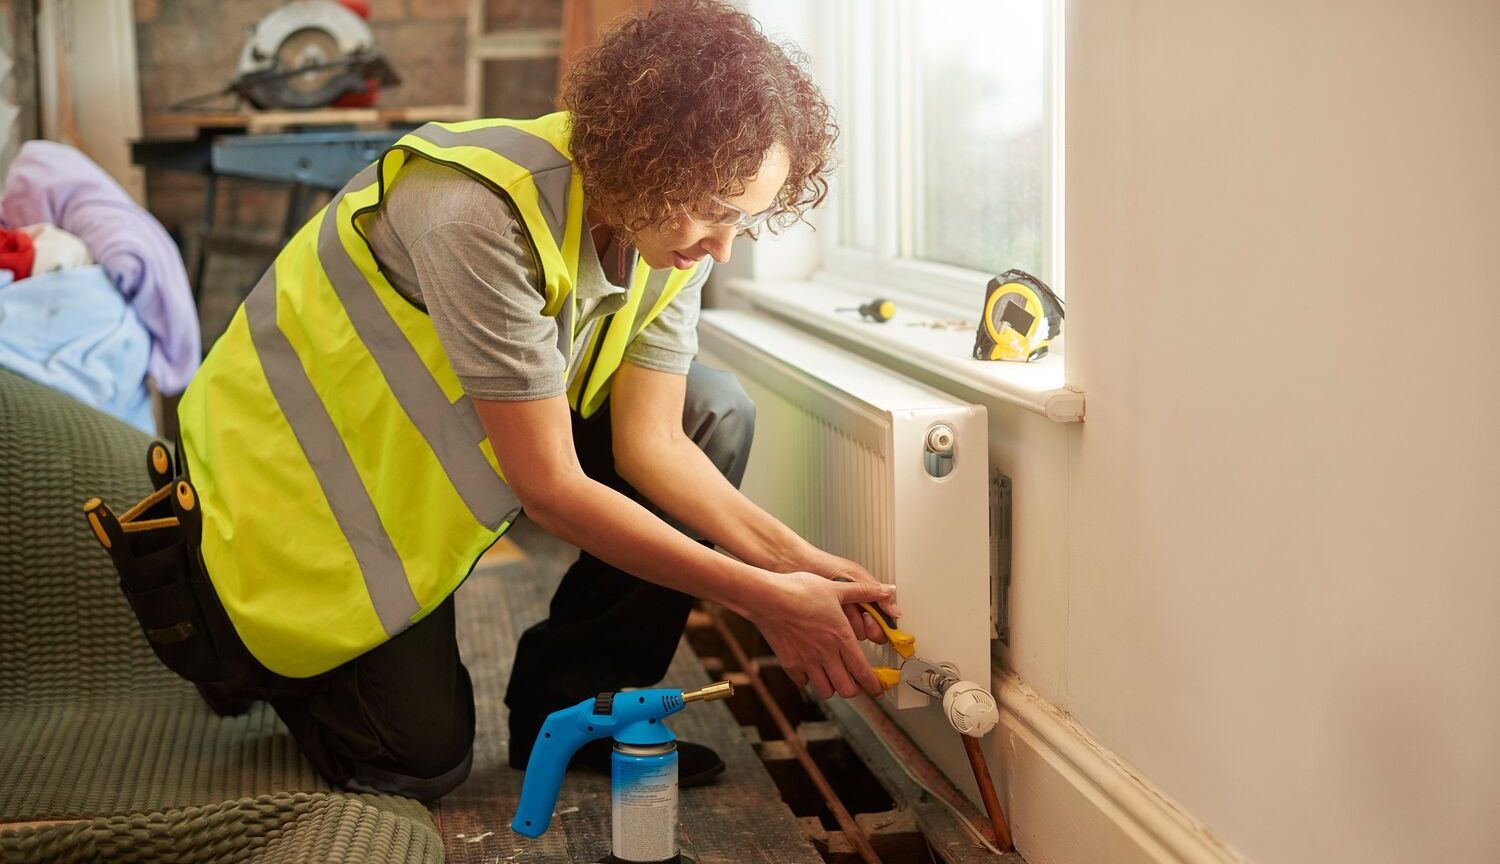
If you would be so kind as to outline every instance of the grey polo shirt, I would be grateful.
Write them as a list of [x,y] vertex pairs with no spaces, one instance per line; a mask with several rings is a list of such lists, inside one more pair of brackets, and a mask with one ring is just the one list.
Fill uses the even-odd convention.
[[[380,209],[361,222],[374,254],[393,285],[426,304],[439,340],[466,393],[475,398],[512,401],[548,398],[565,393],[567,360],[558,348],[556,320],[542,314],[544,297],[522,225],[507,203],[482,183],[452,168],[415,158],[400,171]],[[626,359],[645,368],[685,375],[697,350],[696,328],[708,266],[703,266],[665,309],[627,348]],[[635,253],[627,248],[622,268],[614,239],[600,254],[587,230],[583,232],[576,292],[580,315],[576,354],[603,317],[620,308],[627,300],[627,275],[634,269]]]

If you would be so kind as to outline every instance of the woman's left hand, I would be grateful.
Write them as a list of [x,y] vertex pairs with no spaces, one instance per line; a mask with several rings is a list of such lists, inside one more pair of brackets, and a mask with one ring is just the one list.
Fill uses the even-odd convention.
[[[866,569],[854,561],[820,551],[813,560],[802,562],[802,569],[832,580],[842,579],[858,583],[881,584]],[[843,608],[855,635],[877,644],[886,644],[888,640],[878,622],[858,605],[850,605]],[[900,610],[894,595],[888,599],[879,603],[879,607],[893,619],[900,619]]]

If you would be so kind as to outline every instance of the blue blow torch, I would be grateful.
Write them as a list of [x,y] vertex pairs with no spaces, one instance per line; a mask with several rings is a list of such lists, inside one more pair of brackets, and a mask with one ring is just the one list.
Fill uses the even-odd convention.
[[518,834],[536,839],[548,829],[567,765],[578,748],[590,741],[613,736],[615,746],[612,761],[612,856],[604,860],[623,863],[679,861],[677,841],[677,759],[675,737],[662,721],[692,702],[728,699],[734,692],[730,682],[720,682],[697,690],[653,689],[605,693],[549,715],[532,750],[523,781],[522,796],[511,828]]

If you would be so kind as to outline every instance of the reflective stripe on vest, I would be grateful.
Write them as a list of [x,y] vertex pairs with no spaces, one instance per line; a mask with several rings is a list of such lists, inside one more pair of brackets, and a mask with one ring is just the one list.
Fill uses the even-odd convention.
[[[498,483],[478,444],[485,437],[475,410],[466,396],[450,401],[413,346],[382,305],[375,288],[356,265],[339,234],[340,219],[323,218],[318,237],[318,254],[331,284],[361,341],[377,363],[395,399],[419,430],[477,522],[495,530],[519,505],[506,484]],[[368,187],[374,171],[371,165],[349,184]],[[346,192],[340,192],[330,203],[327,210],[340,214]],[[366,246],[362,251],[373,268],[373,257]]]
[[247,298],[244,308],[251,336],[271,390],[311,468],[345,537],[351,539],[350,544],[383,631],[391,635],[401,631],[420,608],[404,574],[404,567],[389,538],[345,446],[303,368],[297,354],[276,324],[275,270],[273,266]]
[[[450,366],[424,309],[388,283],[359,230],[359,218],[377,208],[412,153],[452,166],[484,182],[510,203],[527,230],[545,293],[545,312],[559,320],[559,349],[571,355],[577,314],[572,292],[584,223],[582,186],[567,154],[566,116],[558,114],[532,121],[480,121],[425,126],[406,136],[352,181],[293,238],[245,302],[211,352],[178,408],[186,459],[203,504],[202,554],[217,592],[240,637],[259,661],[278,674],[302,678],[329,670],[394,636],[436,608],[461,583],[481,553],[505,531],[519,511],[475,411]],[[570,360],[570,403],[587,416],[598,410],[629,343],[667,306],[691,276],[690,271],[653,271],[638,262],[625,306],[597,326],[587,348]]]

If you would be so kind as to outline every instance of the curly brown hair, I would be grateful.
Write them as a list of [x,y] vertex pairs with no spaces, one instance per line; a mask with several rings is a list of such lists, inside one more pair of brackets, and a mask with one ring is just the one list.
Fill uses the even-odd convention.
[[793,45],[770,40],[753,18],[717,0],[662,0],[651,9],[620,21],[570,68],[559,103],[571,114],[571,149],[589,199],[596,203],[614,228],[630,232],[673,222],[681,208],[700,213],[713,195],[729,198],[742,193],[774,144],[782,146],[790,159],[789,175],[774,204],[779,214],[767,223],[773,230],[791,226],[827,196],[837,130],[829,106],[806,70],[807,57]]

